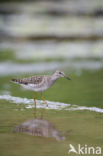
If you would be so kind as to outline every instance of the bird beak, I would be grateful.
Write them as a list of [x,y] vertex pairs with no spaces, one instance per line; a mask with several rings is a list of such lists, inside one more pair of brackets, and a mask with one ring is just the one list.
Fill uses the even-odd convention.
[[63,77],[67,79],[68,80],[72,80],[64,74],[63,73],[61,77]]
[[72,80],[70,78],[64,75],[64,77],[68,80]]
[[65,77],[67,80],[71,80],[69,77],[65,76]]

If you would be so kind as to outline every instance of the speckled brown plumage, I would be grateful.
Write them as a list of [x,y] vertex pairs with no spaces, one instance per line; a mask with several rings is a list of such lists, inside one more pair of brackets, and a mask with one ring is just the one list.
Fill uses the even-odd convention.
[[26,84],[24,85],[31,84],[38,84],[42,82],[44,76],[34,76],[30,77],[21,79],[12,79],[13,82],[16,82],[20,84]]

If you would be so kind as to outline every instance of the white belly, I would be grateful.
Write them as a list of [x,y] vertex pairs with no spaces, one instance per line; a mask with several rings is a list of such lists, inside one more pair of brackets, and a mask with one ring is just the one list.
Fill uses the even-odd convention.
[[41,92],[49,88],[49,86],[44,84],[42,87],[37,86],[39,85],[31,84],[26,85],[22,84],[20,85],[26,89],[31,90],[37,92]]

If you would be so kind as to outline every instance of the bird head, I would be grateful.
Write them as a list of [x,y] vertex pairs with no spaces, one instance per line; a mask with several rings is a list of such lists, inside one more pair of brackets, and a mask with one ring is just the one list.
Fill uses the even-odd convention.
[[56,70],[55,75],[56,76],[59,78],[59,77],[63,77],[67,79],[68,80],[72,80],[64,74],[65,73],[59,70]]

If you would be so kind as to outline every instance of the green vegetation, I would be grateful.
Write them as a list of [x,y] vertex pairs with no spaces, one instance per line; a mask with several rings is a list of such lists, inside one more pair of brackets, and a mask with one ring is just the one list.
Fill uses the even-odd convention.
[[17,63],[30,63],[43,62],[43,61],[48,62],[56,61],[61,62],[65,61],[65,59],[60,57],[61,58],[53,58],[55,59],[49,58],[38,58],[38,59],[34,57],[33,57],[30,59],[26,58],[28,59],[17,58],[15,52],[12,50],[6,50],[2,49],[4,50],[0,50],[0,62],[7,61],[11,61]]
[[15,56],[14,57],[14,52],[11,50],[0,50],[0,63],[1,61],[14,60]]
[[[56,62],[61,62],[61,63],[65,61],[67,62],[68,60],[69,59],[64,57],[63,59],[61,56],[59,57],[60,56],[52,58],[47,57],[49,58],[45,58],[39,57],[41,58],[37,57],[39,58],[36,57],[35,59],[35,55],[31,58],[27,59],[29,58],[23,59],[24,58],[19,58],[17,57],[15,52],[14,51],[9,49],[8,50],[4,49],[6,50],[2,49],[4,50],[0,50],[0,62],[7,61],[11,61],[15,63],[22,63],[20,64],[27,63],[31,63],[46,62],[50,62],[54,61],[54,62],[58,61]],[[80,57],[75,57],[77,58],[72,58],[73,63],[74,62],[78,61],[76,62],[81,61],[81,62],[86,61],[102,61],[103,59],[103,58],[97,57],[92,58],[94,57],[86,57],[81,59]],[[69,61],[71,61],[70,59]]]

